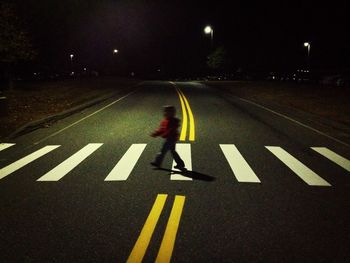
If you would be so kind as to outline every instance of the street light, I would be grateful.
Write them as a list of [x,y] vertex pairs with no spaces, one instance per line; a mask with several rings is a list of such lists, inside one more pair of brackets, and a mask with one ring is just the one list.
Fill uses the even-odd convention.
[[308,68],[310,71],[310,54],[311,44],[308,42],[304,42],[304,47],[308,48],[307,49],[308,54],[307,58]]
[[74,74],[73,69],[73,59],[74,55],[72,54],[70,54],[70,60],[71,74],[72,76]]
[[114,74],[116,74],[118,70],[117,59],[118,58],[116,58],[119,51],[118,49],[113,49],[113,54],[111,66],[113,68],[111,69],[113,73],[114,70]]
[[308,48],[308,57],[310,54],[310,50],[311,46],[309,42],[305,42],[304,44],[305,45],[303,46]]
[[207,25],[204,29],[204,33],[206,34],[210,34],[211,36],[211,45],[213,45],[213,28],[209,25]]

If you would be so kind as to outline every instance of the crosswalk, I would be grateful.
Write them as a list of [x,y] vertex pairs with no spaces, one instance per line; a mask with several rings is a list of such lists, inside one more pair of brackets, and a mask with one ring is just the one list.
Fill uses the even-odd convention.
[[146,146],[146,144],[133,144],[127,151],[124,155],[108,175],[105,179],[105,181],[123,181],[127,180],[137,162],[140,157]]
[[4,150],[10,147],[16,145],[13,143],[3,143],[1,144],[0,145],[0,151]]
[[286,151],[280,147],[272,146],[266,146],[266,148],[285,164],[288,167],[298,176],[306,183],[309,185],[316,186],[330,186],[330,184],[298,160]]
[[87,145],[76,153],[70,157],[50,171],[38,179],[38,181],[57,181],[61,179],[78,165],[85,159],[100,147],[103,144],[101,144],[92,143]]
[[21,168],[41,157],[59,147],[59,145],[49,145],[51,146],[46,146],[24,157],[5,167],[0,170],[0,179],[2,179],[7,176]]
[[[191,145],[189,144],[177,144],[176,146],[176,150],[183,160],[188,171],[192,171],[191,149]],[[193,179],[192,178],[181,175],[179,170],[175,168],[176,163],[173,159],[172,168],[172,170],[177,171],[179,172],[177,173],[173,173],[171,176],[171,180],[187,181],[191,181]]]
[[[274,156],[288,168],[299,178],[309,186],[315,186],[330,187],[331,183],[324,179],[283,148],[278,146],[265,146],[267,152]],[[251,167],[238,149],[236,145],[232,144],[219,144],[219,148],[221,149],[223,156],[222,160],[230,167],[234,178],[239,183],[262,183],[256,172]],[[39,177],[36,181],[59,181],[70,172],[74,169],[78,169],[77,167],[101,147],[104,143],[90,143],[85,146],[43,175]],[[147,144],[132,144],[122,157],[118,160],[111,160],[116,163],[113,169],[105,177],[104,181],[127,181],[138,161],[146,148]],[[41,157],[48,154],[62,145],[47,145],[35,151],[0,169],[0,180],[14,173],[29,164],[36,161]],[[331,162],[339,166],[344,169],[346,173],[350,172],[350,160],[325,147],[309,147],[316,153],[323,157],[326,162]],[[177,143],[176,150],[184,161],[188,171],[192,171],[192,156],[191,149],[192,145],[188,143]],[[173,181],[192,181],[192,177],[186,176],[174,167],[177,164],[173,160],[172,167],[172,172],[170,178]],[[0,150],[5,152],[11,147],[16,147],[15,143],[1,143]]]
[[313,150],[319,153],[330,160],[337,164],[346,170],[350,172],[350,164],[349,160],[328,149],[324,147],[311,147]]
[[259,179],[246,161],[239,151],[235,145],[229,145],[221,144],[220,147],[230,166],[238,182],[243,182],[260,183]]

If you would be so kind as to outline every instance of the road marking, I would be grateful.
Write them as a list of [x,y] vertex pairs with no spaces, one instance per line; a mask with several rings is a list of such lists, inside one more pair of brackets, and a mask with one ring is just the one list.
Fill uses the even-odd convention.
[[77,124],[94,115],[102,111],[116,103],[120,101],[129,96],[137,91],[137,89],[133,91],[114,101],[98,110],[90,114],[75,122],[56,132],[34,143],[34,145],[38,144],[50,138],[55,136]]
[[48,145],[50,146],[46,146],[32,153],[13,163],[5,167],[0,170],[0,179],[1,179],[12,173],[26,165],[35,160],[46,154],[59,147],[61,145]]
[[12,143],[0,143],[0,151],[4,150],[16,144]]
[[182,114],[183,118],[182,122],[180,138],[179,137],[180,141],[184,141],[186,140],[187,126],[187,114],[184,102],[182,97],[180,93],[177,90],[180,101],[182,110]]
[[195,126],[194,117],[189,103],[188,100],[184,94],[180,89],[175,83],[170,81],[169,83],[173,85],[177,92],[179,97],[182,110],[182,114],[183,118],[182,128],[180,136],[180,141],[184,141],[186,140],[187,126],[188,124],[187,115],[188,113],[189,123],[190,121],[189,127],[190,125],[189,134],[189,141],[194,141],[195,139]]
[[132,144],[130,147],[117,164],[108,175],[105,179],[104,181],[122,181],[127,180],[127,179],[137,162],[145,148],[147,144]]
[[185,196],[179,196],[177,195],[174,202],[169,219],[167,225],[158,254],[155,262],[158,263],[165,263],[170,262],[174,246],[178,228],[185,201]]
[[325,133],[314,128],[296,120],[283,114],[277,112],[273,110],[261,105],[246,99],[241,98],[237,97],[241,100],[256,106],[270,112],[275,114],[279,116],[295,123],[303,127],[311,130],[330,139],[348,147],[350,147],[350,145],[349,144],[342,141]]
[[[191,144],[176,144],[176,151],[184,162],[185,164],[185,166],[188,171],[192,171],[191,151]],[[191,181],[193,179],[189,177],[187,177],[177,173],[173,173],[175,174],[171,174],[171,180]],[[174,167],[176,164],[175,160],[173,160],[172,166],[172,170],[181,171],[178,169],[174,168]]]
[[350,160],[347,159],[341,156],[325,147],[311,147],[311,149],[312,149],[340,166],[346,170],[350,172]]
[[167,198],[167,194],[158,194],[150,213],[134,246],[131,253],[128,258],[127,263],[141,263],[149,244],[155,228]]
[[264,146],[271,152],[287,166],[305,182],[309,185],[314,186],[331,186],[330,184],[298,160],[283,149],[281,147],[273,146]]
[[195,126],[193,114],[191,108],[187,99],[183,92],[179,89],[178,89],[183,98],[189,115],[190,123],[190,128],[189,139],[190,141],[194,141],[195,139]]
[[238,182],[260,183],[262,183],[261,182],[249,165],[240,153],[236,146],[232,144],[220,144],[220,147],[224,154],[224,155],[228,162]]
[[101,146],[104,145],[101,143],[90,143],[83,148],[67,159],[50,171],[38,179],[36,180],[39,181],[57,181],[64,177],[64,176],[72,170],[84,160]]

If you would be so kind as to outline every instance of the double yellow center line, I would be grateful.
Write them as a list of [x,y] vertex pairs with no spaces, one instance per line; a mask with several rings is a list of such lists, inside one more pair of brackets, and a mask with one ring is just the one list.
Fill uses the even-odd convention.
[[[167,194],[158,194],[156,199],[144,225],[138,238],[128,258],[127,263],[141,263],[144,257],[159,219],[167,199]],[[185,196],[176,195],[161,244],[155,262],[158,263],[165,263],[170,262],[180,221],[181,216],[185,201]],[[169,82],[173,85],[177,92],[179,97],[182,110],[182,127],[180,135],[180,141],[186,141],[187,130],[189,122],[189,134],[188,141],[195,141],[195,127],[193,114],[187,98],[174,82]]]
[[[145,254],[155,228],[164,206],[167,198],[167,194],[158,194],[150,213],[143,227],[140,235],[135,244],[131,253],[128,258],[127,263],[141,263]],[[185,196],[180,196],[176,195],[174,202],[166,228],[157,257],[155,263],[163,263],[170,262],[177,232],[185,200]]]
[[189,119],[190,126],[189,133],[189,141],[194,141],[195,139],[195,126],[193,114],[190,106],[188,100],[182,91],[178,88],[174,82],[170,82],[175,88],[177,92],[179,97],[182,110],[182,117],[183,115],[182,122],[182,127],[180,135],[180,141],[186,141],[187,130],[188,122],[188,117]]

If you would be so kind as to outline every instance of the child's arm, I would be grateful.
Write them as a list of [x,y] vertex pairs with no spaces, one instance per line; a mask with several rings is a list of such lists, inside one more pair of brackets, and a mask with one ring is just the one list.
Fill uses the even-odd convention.
[[157,129],[152,133],[151,134],[152,137],[157,137],[163,135],[166,131],[166,123],[165,125],[164,121],[162,121],[159,128]]

